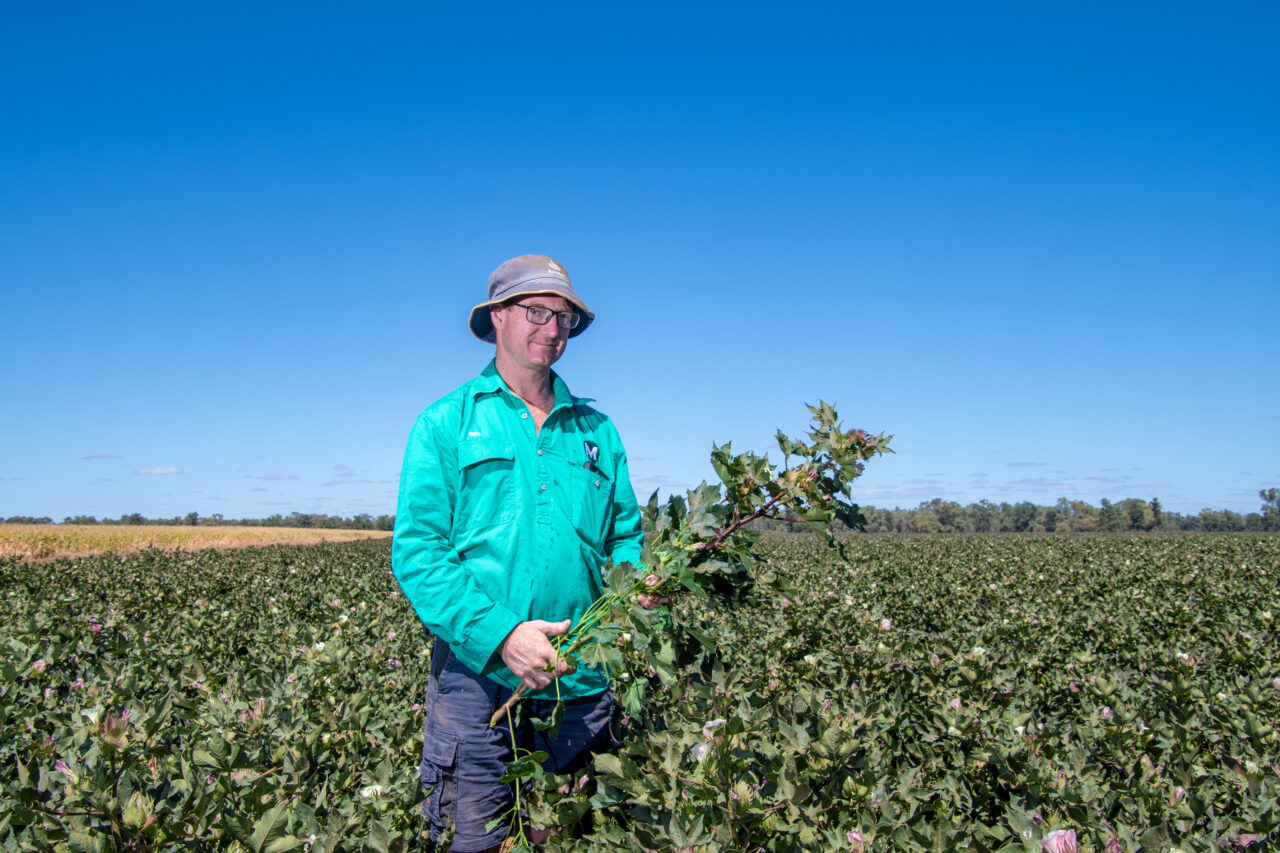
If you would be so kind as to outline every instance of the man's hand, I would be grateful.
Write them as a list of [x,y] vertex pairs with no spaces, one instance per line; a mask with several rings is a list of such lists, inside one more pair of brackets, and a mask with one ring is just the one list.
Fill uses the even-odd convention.
[[[505,665],[530,689],[540,689],[549,685],[557,677],[574,669],[564,660],[557,661],[555,650],[548,641],[548,637],[561,635],[569,629],[571,621],[567,619],[558,623],[535,620],[519,623],[503,641],[498,650]],[[552,664],[557,665],[554,673],[546,670]]]
[[[674,600],[674,596],[670,595],[657,595],[641,594],[637,596],[637,601],[641,607],[647,610],[651,610],[663,605],[671,604]],[[662,586],[663,579],[654,573],[645,578],[644,583],[646,587],[651,588]]]

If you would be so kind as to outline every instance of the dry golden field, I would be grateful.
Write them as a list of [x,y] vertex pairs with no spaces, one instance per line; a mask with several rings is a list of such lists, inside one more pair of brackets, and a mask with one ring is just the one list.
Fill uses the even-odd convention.
[[16,557],[30,561],[43,561],[66,557],[79,557],[106,551],[131,552],[148,548],[194,550],[211,548],[224,549],[273,544],[308,544],[388,537],[389,531],[305,528],[217,526],[122,525],[41,525],[0,523],[0,558]]

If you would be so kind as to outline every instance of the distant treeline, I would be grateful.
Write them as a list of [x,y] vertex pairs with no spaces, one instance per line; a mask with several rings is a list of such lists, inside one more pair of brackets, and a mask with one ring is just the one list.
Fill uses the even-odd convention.
[[[1272,488],[1258,492],[1263,502],[1258,512],[1242,514],[1229,510],[1202,509],[1197,515],[1185,515],[1163,509],[1158,498],[1148,501],[1132,498],[1115,503],[1103,498],[1098,506],[1062,498],[1049,507],[1026,501],[1014,504],[984,500],[966,506],[936,498],[913,509],[862,507],[867,532],[936,533],[1166,531],[1280,531],[1280,489]],[[204,518],[193,512],[181,517],[148,519],[135,512],[116,519],[79,516],[65,518],[62,524],[122,524],[267,526],[375,530],[394,530],[394,515],[346,517],[292,512],[287,517],[276,514],[264,519],[226,519],[217,514]],[[757,521],[757,530],[807,531],[807,525],[782,521]],[[4,519],[5,523],[53,524],[53,519],[16,516]],[[837,521],[832,528],[842,530],[843,526]]]
[[[963,506],[956,502],[934,499],[913,509],[860,507],[867,520],[866,532],[929,533],[1160,531],[1280,531],[1280,489],[1273,488],[1259,492],[1263,502],[1259,512],[1242,514],[1229,510],[1202,509],[1198,514],[1185,515],[1163,509],[1158,499],[1148,501],[1132,498],[1113,503],[1104,498],[1097,507],[1082,501],[1070,501],[1062,497],[1052,506],[1040,506],[1028,501],[1017,503],[982,501]],[[807,529],[807,525],[773,521],[763,525],[767,530]]]
[[[144,525],[186,525],[249,526],[377,530],[392,531],[394,526],[394,515],[371,516],[363,513],[350,518],[321,514],[295,512],[285,516],[276,514],[263,519],[226,519],[219,513],[204,518],[194,511],[184,516],[168,518],[147,518],[138,513],[133,513],[114,518],[97,519],[93,516],[72,516],[63,519],[62,524],[90,525],[99,524]],[[53,524],[53,520],[48,517],[15,516],[2,520],[6,523]]]

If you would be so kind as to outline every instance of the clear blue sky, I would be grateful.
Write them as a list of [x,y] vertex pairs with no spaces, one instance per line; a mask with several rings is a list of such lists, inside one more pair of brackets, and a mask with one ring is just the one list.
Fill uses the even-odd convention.
[[1259,488],[1280,485],[1280,108],[1280,7],[1270,3],[688,4],[52,4],[7,4],[0,14],[0,272],[4,320],[0,343],[0,515],[148,514],[392,513],[403,443],[418,411],[481,369],[491,353],[464,326],[492,268],[516,253],[547,253],[562,261],[599,319],[557,366],[569,385],[614,418],[628,446],[637,493],[688,487],[708,476],[712,441],[767,451],[775,428],[797,433],[807,424],[806,402],[833,401],[848,425],[895,434],[896,455],[873,462],[858,484],[861,504],[909,507],[936,496],[963,502],[1159,497],[1168,509],[1257,511]]

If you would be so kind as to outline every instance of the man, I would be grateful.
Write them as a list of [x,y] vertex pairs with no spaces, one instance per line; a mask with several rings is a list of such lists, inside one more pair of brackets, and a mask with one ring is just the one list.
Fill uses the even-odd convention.
[[[449,823],[455,827],[452,849],[461,853],[497,849],[509,830],[507,819],[488,831],[485,825],[511,811],[513,791],[500,781],[512,753],[507,725],[488,727],[490,716],[521,683],[532,689],[524,713],[523,745],[548,752],[547,770],[558,773],[576,772],[594,752],[610,749],[612,701],[604,671],[586,665],[573,672],[556,654],[549,638],[565,633],[602,591],[600,569],[605,560],[639,562],[642,542],[641,516],[631,484],[623,446],[610,420],[573,394],[551,368],[563,354],[568,339],[582,333],[595,319],[559,263],[543,255],[523,255],[503,263],[489,277],[488,299],[472,309],[469,326],[477,338],[496,345],[494,360],[478,376],[428,407],[417,419],[408,442],[401,475],[392,557],[396,578],[426,627],[437,637],[424,707],[426,717],[421,772],[433,842]],[[533,732],[526,720],[549,715],[558,691],[566,701],[564,723],[552,743]]]

